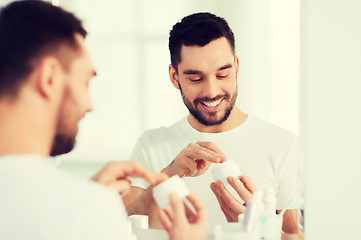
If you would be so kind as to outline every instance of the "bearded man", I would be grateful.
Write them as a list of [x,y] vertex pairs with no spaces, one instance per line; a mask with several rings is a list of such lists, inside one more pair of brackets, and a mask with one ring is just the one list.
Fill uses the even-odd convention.
[[[188,116],[170,126],[145,131],[138,140],[130,158],[139,162],[152,171],[165,173],[169,176],[178,175],[184,178],[189,187],[205,204],[209,213],[210,230],[214,229],[215,225],[224,222],[237,222],[239,214],[244,213],[256,187],[261,190],[270,189],[277,199],[275,213],[288,208],[284,215],[283,230],[287,233],[298,233],[297,210],[289,209],[291,200],[300,198],[299,179],[297,172],[297,158],[294,153],[295,134],[243,112],[235,104],[237,96],[237,77],[239,69],[239,60],[235,53],[235,42],[234,35],[225,19],[210,13],[196,13],[185,17],[173,26],[169,38],[169,47],[171,58],[169,74],[173,86],[180,91],[183,101],[189,112]],[[157,207],[151,195],[152,186],[141,180],[135,180],[132,184],[131,193],[124,199],[129,214],[147,214],[150,218],[152,227],[157,228],[161,226],[157,214]],[[245,174],[240,179],[228,178],[231,188],[227,189],[221,181],[214,182],[210,173],[215,163],[220,163],[233,158]],[[233,189],[237,194],[230,194]]]

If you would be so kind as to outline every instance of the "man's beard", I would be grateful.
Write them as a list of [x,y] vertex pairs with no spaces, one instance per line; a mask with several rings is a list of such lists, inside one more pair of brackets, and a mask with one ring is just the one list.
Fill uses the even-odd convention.
[[63,154],[70,152],[74,147],[75,145],[76,133],[72,134],[70,134],[68,130],[70,126],[71,123],[69,122],[65,119],[67,115],[66,112],[66,101],[69,97],[68,91],[66,90],[65,89],[62,102],[59,108],[57,120],[55,136],[54,137],[51,151],[50,152],[50,156],[54,157]]
[[75,137],[64,135],[66,134],[57,134],[54,138],[53,144],[52,147],[50,154],[52,157],[56,156],[70,152],[74,147],[75,143]]
[[[193,101],[193,103],[185,96],[179,83],[179,88],[181,92],[182,98],[184,103],[190,112],[198,122],[206,126],[212,126],[219,125],[226,121],[228,119],[235,104],[236,98],[238,93],[237,88],[233,96],[232,97],[227,93],[223,95],[217,95],[216,97],[212,98],[208,98],[206,97],[202,98],[198,98]],[[200,104],[205,101],[214,101],[223,98],[223,103],[224,105],[227,101],[229,103],[229,107],[226,109],[224,114],[220,119],[216,120],[207,119],[206,117],[202,115],[202,112],[196,109],[196,106]],[[218,113],[216,113],[212,114],[211,112],[209,115],[214,115]]]

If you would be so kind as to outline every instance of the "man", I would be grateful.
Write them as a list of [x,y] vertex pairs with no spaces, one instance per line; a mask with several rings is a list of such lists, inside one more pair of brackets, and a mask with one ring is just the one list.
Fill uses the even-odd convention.
[[[143,165],[155,172],[162,172],[170,176],[177,174],[184,177],[190,189],[197,194],[206,205],[209,212],[211,230],[216,224],[226,220],[230,222],[237,221],[238,215],[245,212],[247,203],[252,197],[252,193],[256,188],[263,189],[271,188],[277,198],[277,211],[290,207],[292,200],[299,197],[299,185],[293,152],[294,134],[242,112],[235,104],[237,93],[237,79],[239,64],[238,58],[235,54],[235,42],[233,33],[224,19],[209,13],[197,13],[186,17],[172,27],[169,39],[169,47],[171,58],[169,69],[170,79],[175,88],[179,89],[184,103],[189,111],[188,117],[183,119],[169,127],[145,131],[138,141],[130,158],[138,161]],[[151,218],[151,227],[161,227],[156,215],[157,207],[152,198],[151,191],[152,187],[143,181],[135,180],[132,184],[131,193],[124,199],[129,214],[147,214]],[[235,159],[245,174],[239,181],[232,178],[228,179],[232,188],[227,188],[220,182],[211,183],[212,191],[208,185],[213,181],[210,173],[214,163],[225,162],[229,158]],[[290,233],[297,233],[297,211],[292,209],[285,212],[283,226],[283,231]],[[230,192],[235,190],[233,197]]]
[[[80,21],[73,15],[46,2],[29,0],[11,3],[0,11],[0,169],[0,239],[62,239],[132,239],[125,209],[119,194],[123,195],[129,188],[128,176],[145,178],[150,184],[155,184],[165,179],[163,175],[152,173],[135,163],[109,163],[92,180],[114,188],[109,188],[97,183],[81,179],[55,168],[49,161],[49,155],[54,156],[71,151],[74,145],[79,121],[88,112],[93,110],[88,90],[89,81],[96,74],[84,43],[86,33]],[[202,240],[207,234],[206,212],[197,199],[190,194],[189,199],[198,211],[192,216],[192,223],[187,219],[182,201],[176,196],[172,195],[170,209],[159,213],[166,229],[169,233],[171,239],[186,239],[196,234]],[[178,235],[180,231],[186,235]]]

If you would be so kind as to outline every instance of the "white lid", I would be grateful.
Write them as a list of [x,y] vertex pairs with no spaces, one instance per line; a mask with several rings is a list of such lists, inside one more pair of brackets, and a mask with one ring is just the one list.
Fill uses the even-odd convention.
[[153,196],[158,205],[161,209],[163,209],[170,205],[169,196],[171,192],[177,193],[178,195],[181,199],[185,199],[187,195],[191,194],[190,193],[186,185],[182,179],[177,175],[175,175],[170,178],[164,181],[153,188]]

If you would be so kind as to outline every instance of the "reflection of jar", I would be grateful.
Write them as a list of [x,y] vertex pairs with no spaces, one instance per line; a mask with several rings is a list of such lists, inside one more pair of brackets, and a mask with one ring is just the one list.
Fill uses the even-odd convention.
[[148,221],[149,217],[146,215],[136,215],[136,214],[128,217],[128,219],[131,223],[132,227],[137,228],[148,229]]
[[161,209],[163,209],[170,205],[169,196],[171,192],[177,193],[180,198],[184,200],[190,193],[187,187],[184,182],[178,175],[175,175],[170,178],[162,182],[153,188],[153,196],[158,205]]
[[223,182],[224,186],[225,185],[229,184],[226,177],[231,176],[237,179],[241,178],[242,174],[242,173],[239,166],[238,165],[233,159],[231,159],[221,163],[216,163],[212,171],[212,174],[215,181],[219,180]]

